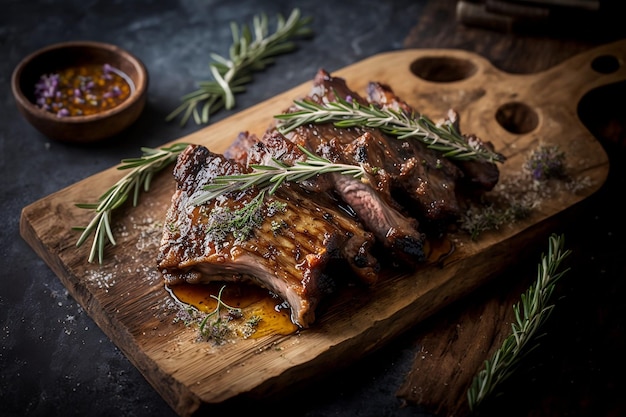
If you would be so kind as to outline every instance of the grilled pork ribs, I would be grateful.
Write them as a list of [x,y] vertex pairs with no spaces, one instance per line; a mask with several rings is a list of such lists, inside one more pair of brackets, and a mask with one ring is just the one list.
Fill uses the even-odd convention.
[[[321,300],[331,292],[340,278],[327,273],[328,264],[338,262],[344,264],[367,286],[377,281],[381,266],[380,253],[403,265],[413,266],[424,262],[428,255],[428,240],[424,231],[433,225],[445,224],[455,220],[461,212],[465,196],[493,188],[498,180],[498,168],[492,163],[453,163],[417,140],[401,140],[389,136],[377,129],[361,127],[339,128],[329,123],[302,126],[284,135],[271,126],[261,137],[243,131],[223,155],[215,154],[204,146],[190,145],[179,156],[173,172],[177,185],[167,214],[157,262],[166,283],[171,286],[181,282],[202,283],[213,281],[251,281],[273,292],[289,304],[293,322],[305,329],[315,321],[315,311]],[[370,174],[367,181],[336,173],[328,173],[300,183],[283,183],[271,196],[254,187],[241,191],[234,191],[199,205],[190,204],[191,200],[218,176],[249,173],[255,164],[268,164],[273,158],[289,165],[307,158],[299,146],[336,163],[360,165]],[[386,85],[371,82],[365,99],[349,89],[344,81],[321,69],[315,76],[312,89],[307,99],[321,103],[341,98],[412,114],[413,110]],[[452,112],[449,117],[457,122]]]

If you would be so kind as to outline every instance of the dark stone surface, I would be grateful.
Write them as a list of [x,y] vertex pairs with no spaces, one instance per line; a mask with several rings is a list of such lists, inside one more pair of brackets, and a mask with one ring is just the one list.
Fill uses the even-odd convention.
[[[19,236],[19,218],[22,207],[118,163],[123,158],[138,156],[140,146],[156,147],[201,128],[192,123],[181,129],[177,122],[165,123],[165,116],[178,105],[180,96],[193,90],[198,80],[209,79],[210,52],[226,55],[231,41],[229,22],[250,23],[253,15],[264,12],[272,19],[278,13],[285,15],[298,6],[304,15],[313,17],[314,38],[300,42],[300,50],[276,60],[275,65],[257,75],[245,94],[238,95],[236,112],[310,79],[319,67],[333,71],[377,53],[401,48],[405,37],[420,16],[423,2],[413,0],[375,1],[241,1],[197,0],[162,1],[42,0],[32,1],[2,0],[0,10],[0,194],[0,209],[4,224],[0,231],[0,346],[0,415],[67,416],[166,416],[175,414],[152,387],[71,297],[55,275]],[[17,112],[10,90],[10,74],[23,57],[45,45],[68,40],[95,40],[116,44],[140,57],[151,73],[147,107],[138,121],[124,133],[103,143],[86,146],[69,145],[50,141],[27,123]],[[308,416],[339,416],[420,415],[419,410],[403,407],[394,395],[414,357],[409,346],[398,344],[372,356],[298,397],[298,406],[286,410],[277,405],[271,412]],[[222,111],[213,118],[218,121],[235,113]]]
[[[294,6],[313,18],[314,38],[300,42],[298,51],[278,58],[273,66],[255,76],[246,93],[237,96],[237,109],[216,113],[215,122],[310,79],[320,66],[331,72],[380,52],[407,47],[430,48],[459,48],[477,52],[503,68],[514,72],[536,71],[538,65],[559,62],[577,49],[589,47],[578,39],[505,34],[452,26],[455,0],[331,1],[243,1],[191,0],[168,1],[34,0],[0,0],[0,208],[5,222],[0,231],[0,416],[174,416],[174,412],[67,292],[56,276],[19,235],[19,215],[22,207],[140,153],[140,146],[156,147],[202,128],[191,123],[182,129],[177,122],[165,123],[165,116],[178,105],[180,96],[195,89],[197,81],[209,79],[210,52],[226,55],[231,41],[229,22],[249,23],[253,15],[264,12],[272,19],[277,13],[288,14]],[[611,159],[611,174],[605,188],[579,208],[571,222],[563,225],[569,247],[575,250],[572,269],[557,291],[559,303],[538,348],[483,415],[602,416],[624,415],[624,308],[626,223],[618,196],[624,191],[626,147],[624,122],[626,82],[587,96],[579,106],[580,118],[605,147]],[[18,113],[9,88],[11,73],[21,58],[45,45],[67,40],[95,40],[117,44],[141,58],[151,74],[147,107],[137,123],[114,139],[87,147],[52,142],[31,127]],[[419,341],[430,325],[438,327],[463,315],[464,303],[430,322],[379,351],[295,394],[289,402],[255,405],[253,410],[297,416],[426,416],[420,409],[402,404],[395,395],[419,350]]]

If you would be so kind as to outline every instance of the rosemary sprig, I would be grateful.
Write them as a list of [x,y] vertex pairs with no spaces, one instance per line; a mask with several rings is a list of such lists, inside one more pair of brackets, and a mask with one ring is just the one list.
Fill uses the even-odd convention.
[[464,160],[478,159],[493,162],[504,162],[504,157],[475,141],[469,141],[458,132],[452,123],[448,122],[438,125],[422,114],[410,115],[390,109],[382,109],[373,105],[364,106],[355,101],[349,101],[337,96],[337,101],[321,104],[308,100],[297,100],[293,103],[300,109],[294,112],[279,114],[274,116],[278,121],[278,130],[284,134],[304,125],[312,123],[326,123],[333,122],[335,126],[344,128],[358,126],[377,128],[399,139],[415,138],[422,141],[430,148],[442,152],[443,156],[451,159]]
[[[222,294],[226,286],[224,284],[220,289],[217,297],[211,294],[210,297],[216,300],[217,304],[214,310],[207,314],[199,324],[199,331],[201,336],[206,340],[213,340],[218,344],[222,342],[229,331],[228,321],[222,317],[221,311],[224,307],[228,313],[237,317],[241,317],[243,311],[239,308],[230,306],[222,300]],[[212,317],[213,321],[209,321]]]
[[275,158],[271,158],[274,165],[263,165],[251,164],[252,171],[244,174],[220,176],[214,178],[211,183],[203,187],[203,191],[195,195],[190,201],[190,205],[200,205],[219,196],[230,192],[243,190],[255,186],[262,189],[269,189],[268,194],[272,195],[285,181],[292,182],[301,182],[321,174],[333,172],[360,178],[366,174],[365,169],[361,166],[334,163],[309,151],[305,147],[299,146],[300,150],[308,157],[305,161],[297,161],[292,167]]
[[244,85],[252,82],[252,73],[260,71],[274,62],[273,57],[293,51],[296,46],[290,39],[312,34],[311,30],[307,25],[311,22],[311,18],[302,18],[299,9],[294,9],[286,20],[279,14],[277,18],[276,32],[268,36],[268,20],[265,14],[254,16],[252,32],[246,24],[238,28],[235,22],[231,22],[231,30],[234,41],[229,50],[230,60],[214,53],[209,54],[215,62],[210,63],[209,68],[215,81],[200,81],[198,89],[182,97],[183,103],[166,117],[166,121],[170,121],[183,113],[180,124],[184,126],[192,115],[196,124],[207,124],[211,114],[222,108],[229,110],[235,106],[235,94],[246,91]]
[[511,375],[525,354],[530,351],[529,344],[534,341],[542,325],[548,319],[554,308],[554,304],[549,304],[556,283],[569,269],[558,272],[561,263],[571,252],[563,250],[563,236],[552,235],[549,239],[549,247],[547,256],[543,254],[541,262],[538,266],[538,276],[536,281],[521,297],[521,302],[514,305],[515,321],[512,325],[512,332],[490,359],[485,361],[485,367],[475,376],[467,393],[469,406],[472,411],[476,409],[486,397],[494,391],[497,386]]
[[188,143],[177,143],[171,146],[158,149],[148,148],[141,148],[143,155],[138,158],[123,159],[118,170],[132,170],[100,196],[97,203],[76,203],[77,207],[96,211],[95,215],[86,227],[74,227],[73,229],[83,231],[76,244],[78,248],[85,242],[89,235],[94,234],[94,238],[88,260],[90,264],[98,254],[99,263],[103,263],[104,255],[104,249],[107,243],[116,244],[110,224],[112,212],[124,204],[132,192],[134,207],[138,204],[140,190],[148,191],[153,175],[175,161],[179,153],[187,147]]

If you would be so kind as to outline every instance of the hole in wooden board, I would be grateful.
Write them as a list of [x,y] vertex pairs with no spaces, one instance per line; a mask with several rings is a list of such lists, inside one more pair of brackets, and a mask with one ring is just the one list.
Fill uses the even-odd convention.
[[437,82],[450,82],[459,81],[471,77],[477,70],[475,64],[468,60],[449,57],[423,57],[414,61],[410,66],[410,71],[418,77],[428,81]]
[[536,112],[526,104],[518,102],[511,102],[500,106],[496,113],[496,121],[506,130],[515,134],[522,134],[527,133],[533,130],[537,127],[539,118]]
[[604,55],[596,58],[592,61],[591,66],[593,70],[599,73],[606,74],[614,73],[620,68],[620,64],[616,57],[611,55]]

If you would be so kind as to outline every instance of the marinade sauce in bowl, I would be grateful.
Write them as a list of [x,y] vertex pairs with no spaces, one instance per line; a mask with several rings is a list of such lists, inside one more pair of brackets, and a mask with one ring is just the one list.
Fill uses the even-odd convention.
[[116,135],[136,121],[145,106],[148,81],[147,71],[142,62],[128,51],[111,44],[87,41],[75,41],[55,44],[41,49],[25,57],[14,70],[12,77],[12,89],[19,111],[33,126],[49,138],[67,142],[84,143],[97,141]]

